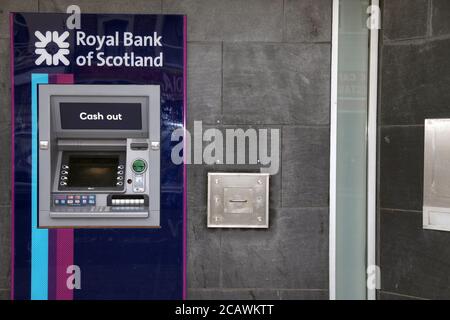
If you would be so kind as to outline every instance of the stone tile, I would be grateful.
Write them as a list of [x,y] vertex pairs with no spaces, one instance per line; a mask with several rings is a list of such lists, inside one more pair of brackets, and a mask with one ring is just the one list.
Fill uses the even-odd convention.
[[11,140],[10,127],[9,123],[0,122],[0,164],[1,162],[0,171],[0,185],[2,186],[0,194],[0,205],[10,205],[10,184],[11,180],[10,178],[11,172],[10,168],[11,160],[10,161],[11,153]]
[[390,292],[381,291],[378,293],[378,297],[377,300],[422,300],[422,298],[415,297],[404,295],[394,293]]
[[450,245],[450,233],[422,229],[422,212],[396,211],[382,210],[380,222],[380,250],[381,290],[416,297],[431,299],[450,299]]
[[10,73],[10,47],[9,40],[5,39],[0,39],[0,123],[5,125],[5,123],[9,124],[11,120],[10,116],[11,108],[11,88],[10,84],[11,80]]
[[270,210],[270,229],[253,230],[247,229],[222,229],[222,260],[223,288],[268,288],[291,289],[301,288],[306,289],[323,289],[328,288],[328,208],[311,208],[307,209],[294,209]]
[[77,4],[80,8],[82,13],[134,13],[138,14],[151,13],[161,13],[161,0],[135,0],[131,1],[113,0],[78,0],[75,2],[71,0],[39,0],[39,12],[66,12],[67,7],[73,4]]
[[10,300],[11,298],[10,294],[10,290],[8,289],[0,289],[0,300]]
[[229,0],[225,1],[217,0],[163,0],[163,13],[187,14],[188,20],[188,41],[267,41],[278,42],[282,40],[283,18],[283,0]]
[[21,1],[13,0],[2,0],[0,6],[0,38],[5,38],[10,39],[10,23],[9,14],[12,12],[38,12],[38,0],[19,0]]
[[[267,168],[267,165],[257,164],[249,164],[248,156],[249,144],[246,140],[246,164],[237,164],[236,157],[237,152],[235,149],[235,159],[234,164],[226,164],[222,163],[226,160],[226,130],[231,129],[235,130],[239,128],[245,131],[249,129],[256,129],[254,130],[264,129],[268,129],[268,154],[272,155],[271,144],[271,138],[272,136],[271,129],[278,129],[281,141],[281,128],[274,126],[263,127],[259,126],[203,126],[203,131],[213,128],[222,131],[223,139],[223,158],[221,164],[206,165],[208,164],[196,164],[188,165],[187,169],[188,173],[188,200],[190,206],[201,207],[207,205],[207,176],[208,172],[251,172],[260,173],[262,168]],[[278,158],[278,172],[270,177],[269,202],[270,208],[278,208],[281,204],[281,160]],[[191,139],[194,140],[192,127],[188,127],[192,135]],[[191,161],[194,162],[194,155],[191,151]],[[210,143],[211,142],[203,142],[203,148]],[[279,152],[281,158],[281,144]],[[273,164],[275,171],[277,165]],[[192,148],[195,147],[193,142]],[[258,148],[257,152],[261,152]],[[237,148],[235,142],[235,148]]]
[[10,281],[11,267],[10,269],[11,261],[11,237],[10,226],[11,222],[10,207],[8,206],[0,206],[0,289],[6,289],[10,288]]
[[284,5],[285,19],[285,38],[287,41],[302,42],[331,42],[332,0],[312,0],[306,1],[290,0],[286,0]]
[[207,207],[207,175],[209,171],[214,171],[213,166],[201,165],[187,165],[188,182],[188,189],[187,194],[189,207]]
[[432,28],[433,36],[437,36],[446,35],[450,34],[450,2],[447,0],[433,0],[432,3]]
[[393,40],[414,38],[423,37],[427,35],[428,11],[428,0],[390,0],[388,1],[384,1],[382,23],[383,35],[385,40]]
[[327,207],[329,199],[329,127],[284,127],[282,135],[283,136],[282,147],[282,207]]
[[450,98],[450,77],[450,61],[447,56],[450,51],[450,39],[417,44],[393,45],[384,46],[382,50],[381,93],[381,124],[423,124],[425,118],[433,118],[450,117],[450,110],[448,102]]
[[321,290],[310,290],[294,289],[292,290],[280,290],[281,296],[281,300],[329,300],[329,291],[320,289]]
[[223,78],[223,111],[225,124],[301,124],[305,125],[320,124],[328,124],[330,107],[329,103],[330,81],[330,45],[326,44],[258,44],[224,43]]
[[188,43],[188,122],[191,123],[194,121],[202,121],[206,124],[215,124],[221,120],[221,102],[222,80],[222,47],[221,43]]
[[287,290],[281,289],[237,289],[216,288],[212,289],[188,289],[188,299],[191,300],[327,300],[329,296],[327,290],[301,290],[291,289]]
[[258,289],[227,289],[216,288],[212,289],[188,289],[188,299],[191,300],[280,300],[281,298],[282,290]]
[[423,160],[424,130],[423,126],[411,126],[405,127],[382,127],[380,134],[380,189],[379,193],[380,201],[380,206],[384,208],[412,210],[422,210],[423,200]]
[[187,279],[189,288],[199,288],[218,287],[220,280],[220,229],[207,229],[207,216],[205,208],[188,207],[188,254],[187,258],[188,264],[188,268]]

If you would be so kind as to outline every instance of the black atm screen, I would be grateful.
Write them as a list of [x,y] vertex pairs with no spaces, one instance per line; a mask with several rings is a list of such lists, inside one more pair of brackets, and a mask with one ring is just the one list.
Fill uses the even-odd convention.
[[117,170],[119,163],[119,155],[104,156],[98,157],[86,157],[73,155],[69,157],[69,169],[67,183],[67,187],[72,188],[115,188],[117,181]]
[[142,130],[142,112],[140,103],[83,103],[61,102],[60,107],[61,129],[68,130]]

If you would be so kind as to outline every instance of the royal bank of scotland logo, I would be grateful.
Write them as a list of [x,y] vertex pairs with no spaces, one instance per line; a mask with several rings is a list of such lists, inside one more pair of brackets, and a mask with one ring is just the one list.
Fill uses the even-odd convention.
[[35,52],[38,56],[35,62],[36,65],[40,65],[44,63],[48,66],[56,66],[61,63],[67,66],[69,65],[69,61],[66,56],[69,55],[69,42],[66,41],[69,36],[69,32],[66,31],[60,35],[57,31],[48,31],[43,34],[39,31],[35,31],[35,36],[39,40],[35,42]]

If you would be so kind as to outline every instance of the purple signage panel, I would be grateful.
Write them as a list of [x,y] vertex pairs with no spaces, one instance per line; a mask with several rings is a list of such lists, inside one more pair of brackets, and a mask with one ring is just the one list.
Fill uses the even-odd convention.
[[[186,17],[181,15],[82,14],[78,17],[80,24],[74,24],[72,15],[57,13],[12,13],[10,17],[11,39],[12,124],[12,299],[52,299],[76,300],[91,299],[185,299],[186,276],[186,167],[171,162],[171,149],[177,142],[170,141],[173,130],[186,127]],[[38,228],[39,193],[38,182],[39,116],[38,112],[39,86],[44,84],[121,85],[160,85],[160,228]],[[133,103],[60,103],[62,129],[138,130],[142,128],[141,105]]]

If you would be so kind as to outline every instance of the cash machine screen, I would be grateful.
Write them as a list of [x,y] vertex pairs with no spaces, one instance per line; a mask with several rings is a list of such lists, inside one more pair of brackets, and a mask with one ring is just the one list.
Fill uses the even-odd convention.
[[105,157],[91,157],[69,156],[69,173],[66,186],[76,188],[99,187],[116,187],[117,177],[117,168],[119,164],[119,156]]
[[94,154],[89,152],[68,152],[63,152],[62,160],[59,178],[59,190],[90,190],[94,189],[115,191],[123,189],[123,185],[125,161],[125,152],[102,152]]

